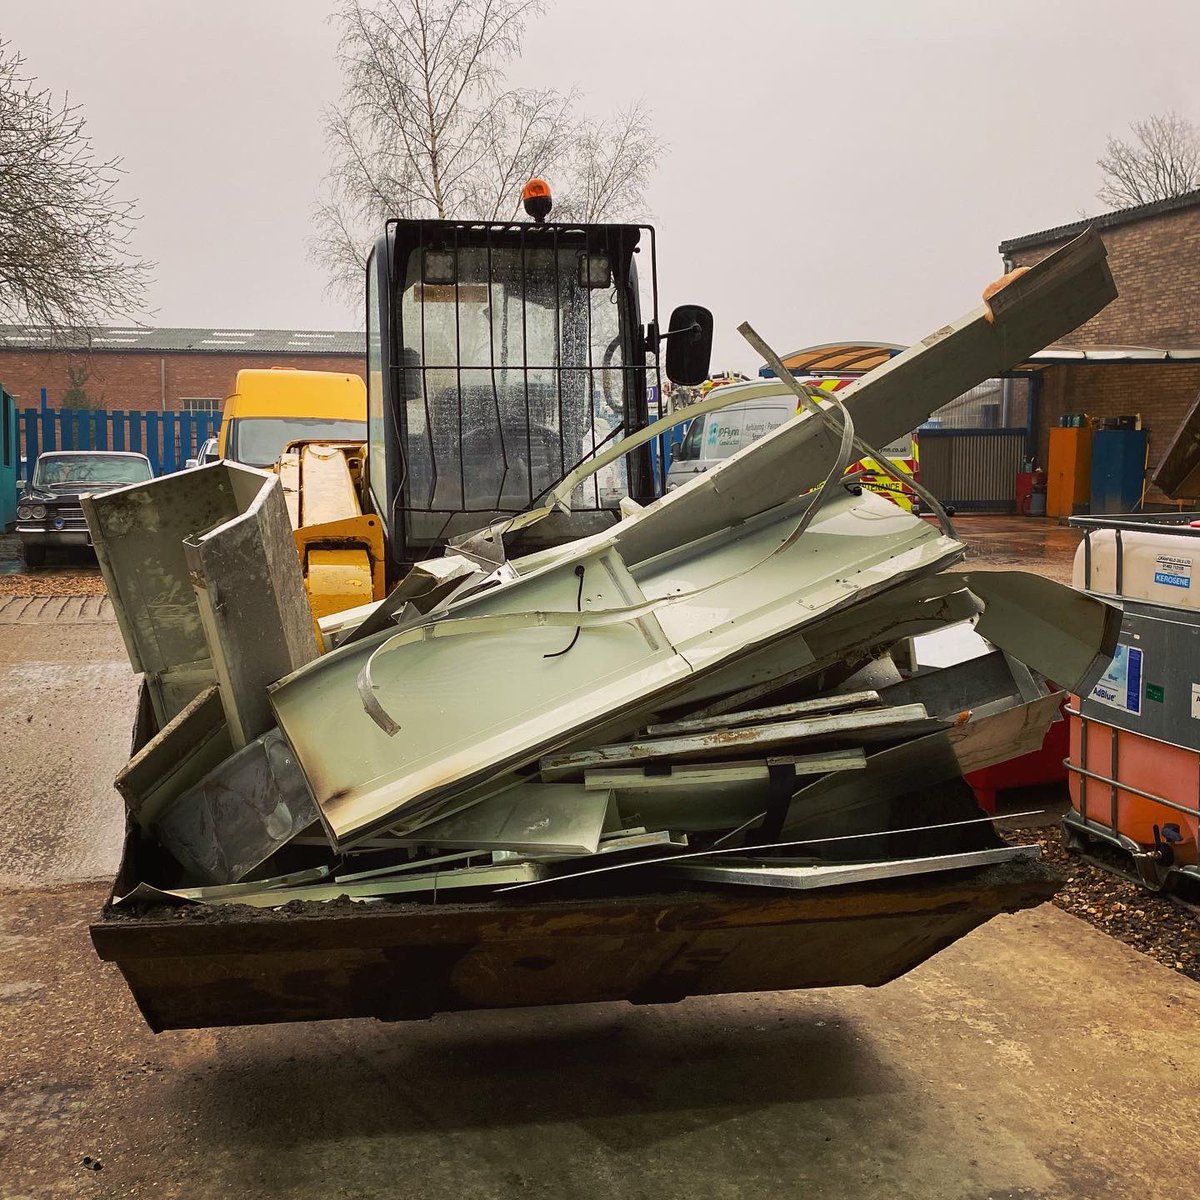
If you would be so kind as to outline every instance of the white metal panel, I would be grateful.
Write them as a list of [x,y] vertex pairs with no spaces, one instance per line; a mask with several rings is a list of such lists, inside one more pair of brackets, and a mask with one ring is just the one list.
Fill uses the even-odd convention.
[[[570,643],[571,629],[521,626],[498,635],[462,636],[412,642],[376,659],[377,697],[401,729],[390,737],[365,712],[354,682],[368,655],[386,640],[379,636],[334,652],[282,682],[271,695],[276,714],[303,767],[331,834],[341,843],[353,842],[396,820],[402,809],[452,794],[495,773],[530,761],[617,713],[628,713],[693,677],[693,670],[714,668],[773,638],[779,638],[849,600],[944,565],[961,555],[960,545],[873,494],[841,494],[822,511],[806,536],[773,558],[762,559],[764,548],[779,545],[796,520],[797,507],[788,506],[745,531],[712,540],[708,565],[692,559],[687,578],[696,587],[748,569],[733,586],[722,584],[691,598],[680,581],[669,582],[675,559],[647,565],[643,575],[660,594],[682,598],[643,620],[584,630],[566,655],[545,658]],[[450,618],[550,610],[569,612],[579,591],[573,561],[563,561],[509,585],[452,605]],[[611,550],[584,557],[584,610],[618,609],[647,598]],[[706,631],[683,611],[694,602],[711,614],[713,594],[725,619]],[[845,536],[860,525],[848,510],[887,510],[886,520],[860,523],[877,536]],[[664,635],[664,618],[688,636],[679,654]]]

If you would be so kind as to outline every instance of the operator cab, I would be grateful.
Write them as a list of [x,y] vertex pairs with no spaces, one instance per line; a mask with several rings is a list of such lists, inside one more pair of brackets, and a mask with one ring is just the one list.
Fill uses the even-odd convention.
[[[552,223],[403,220],[389,221],[368,262],[368,355],[369,483],[372,506],[383,519],[394,564],[412,563],[436,551],[446,540],[530,508],[576,466],[659,416],[648,408],[649,387],[659,383],[658,346],[668,335],[658,333],[653,229],[649,226]],[[623,496],[647,503],[662,491],[648,446],[593,475],[571,495],[571,512],[555,514],[521,535],[520,550],[529,551],[599,531],[616,521]],[[706,376],[712,324],[708,311],[688,305],[673,316],[668,366],[695,383]],[[549,189],[535,180],[526,189],[526,208],[536,218],[549,211]]]

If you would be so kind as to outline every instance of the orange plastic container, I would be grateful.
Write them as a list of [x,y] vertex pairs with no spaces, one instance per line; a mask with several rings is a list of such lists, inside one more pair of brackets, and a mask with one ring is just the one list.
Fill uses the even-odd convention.
[[1148,848],[1154,845],[1156,825],[1162,838],[1168,825],[1177,827],[1178,841],[1170,837],[1177,864],[1197,864],[1198,817],[1196,796],[1200,796],[1200,752],[1119,729],[1095,719],[1079,716],[1079,697],[1071,697],[1070,734],[1070,764],[1069,782],[1072,807],[1083,819]]

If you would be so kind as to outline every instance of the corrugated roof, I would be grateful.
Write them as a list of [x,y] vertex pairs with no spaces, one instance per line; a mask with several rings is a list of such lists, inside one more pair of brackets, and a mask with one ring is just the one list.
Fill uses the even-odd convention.
[[[783,364],[794,374],[839,373],[859,373],[871,370],[903,351],[907,347],[892,343],[866,342],[833,342],[813,346],[793,352],[782,357]],[[759,371],[760,376],[774,374],[764,366]]]
[[63,335],[45,327],[10,325],[0,325],[0,349],[146,352],[159,354],[172,352],[270,355],[365,355],[365,336],[357,331],[238,329],[227,327],[187,328],[158,328],[131,326],[98,327],[82,335]]
[[1102,229],[1134,222],[1173,211],[1189,208],[1200,204],[1200,188],[1174,197],[1107,213],[1037,232],[1019,236],[1002,241],[998,248],[999,253],[1006,257],[1010,251],[1062,240],[1083,232],[1089,228]]
[[[1097,345],[1083,348],[1069,347],[1055,344],[1033,354],[1024,362],[1012,368],[1013,372],[1039,370],[1048,366],[1080,364],[1149,364],[1200,363],[1200,348],[1167,348],[1113,345]],[[841,373],[854,374],[870,372],[907,348],[899,344],[868,342],[857,343],[848,341],[818,345],[784,356],[782,360],[794,374]],[[773,372],[766,366],[759,369],[759,376],[772,377]]]
[[1029,360],[1017,366],[1014,370],[1037,369],[1053,365],[1098,364],[1146,364],[1200,363],[1200,349],[1182,348],[1167,349],[1163,348],[1128,346],[1099,346],[1080,348],[1053,345],[1031,355]]

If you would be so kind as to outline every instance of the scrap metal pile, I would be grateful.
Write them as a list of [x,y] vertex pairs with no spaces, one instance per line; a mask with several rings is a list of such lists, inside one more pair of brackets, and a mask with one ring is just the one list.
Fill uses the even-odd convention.
[[[742,398],[792,387],[805,409],[798,418],[648,508],[629,506],[608,532],[510,560],[504,540],[570,498],[580,473],[567,477],[543,508],[468,537],[410,572],[385,602],[313,624],[278,479],[224,462],[85,501],[88,522],[134,669],[145,674],[139,748],[117,781],[133,830],[114,897],[119,905],[195,902],[276,907],[296,901],[422,902],[723,887],[816,888],[933,871],[955,871],[1036,855],[1036,847],[1006,847],[981,812],[961,775],[1039,747],[1065,688],[1087,687],[1109,661],[1117,620],[1112,607],[1032,575],[953,571],[965,553],[943,513],[939,528],[844,480],[845,465],[917,426],[936,408],[1070,331],[1115,296],[1099,239],[1087,234],[888,364],[819,404],[788,376],[727,390]],[[915,637],[970,620],[993,648],[981,658],[927,670],[896,651]]]

